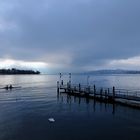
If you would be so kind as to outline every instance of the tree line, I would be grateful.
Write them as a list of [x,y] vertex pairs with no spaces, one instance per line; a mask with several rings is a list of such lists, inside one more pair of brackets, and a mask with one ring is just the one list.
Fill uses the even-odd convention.
[[0,69],[0,74],[40,74],[40,72],[39,71],[29,70],[21,70],[14,68],[10,69]]

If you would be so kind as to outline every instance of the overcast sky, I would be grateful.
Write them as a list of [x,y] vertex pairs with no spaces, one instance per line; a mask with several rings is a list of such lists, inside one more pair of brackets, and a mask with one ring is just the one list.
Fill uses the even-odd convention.
[[64,71],[68,72],[79,71],[84,71],[100,69],[140,69],[140,0],[0,0],[0,68],[12,67],[27,68],[33,68],[48,72],[57,72]]

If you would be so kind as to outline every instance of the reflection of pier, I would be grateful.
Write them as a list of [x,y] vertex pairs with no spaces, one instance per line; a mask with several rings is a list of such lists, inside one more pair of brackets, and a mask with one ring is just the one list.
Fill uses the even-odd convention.
[[93,86],[77,84],[78,85],[69,83],[65,84],[64,84],[62,79],[61,85],[58,81],[57,84],[57,89],[58,93],[61,92],[68,93],[66,94],[71,95],[79,97],[84,97],[90,99],[94,99],[98,100],[102,102],[115,103],[121,103],[121,104],[129,106],[134,107],[140,108],[140,91],[127,90],[123,89],[115,89],[115,87],[109,88],[97,88],[94,84]]
[[90,107],[92,108],[95,113],[97,110],[100,110],[101,112],[105,110],[105,112],[111,112],[114,116],[115,112],[115,106],[117,106],[113,103],[114,104],[107,104],[107,102],[100,102],[95,99],[83,98],[82,99],[79,95],[79,97],[68,94],[63,93],[65,92],[61,92],[57,94],[57,97],[58,101],[69,105],[70,109],[73,104],[78,104],[76,105],[80,106],[84,104],[87,104],[87,109],[88,111]]

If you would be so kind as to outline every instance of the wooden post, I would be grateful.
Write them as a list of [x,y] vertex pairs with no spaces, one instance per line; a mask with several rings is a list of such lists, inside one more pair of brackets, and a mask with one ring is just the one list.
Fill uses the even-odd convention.
[[60,78],[59,80],[61,83],[62,74],[60,72],[59,76],[60,74]]
[[69,83],[71,86],[71,73],[69,73]]
[[69,87],[69,81],[67,84],[67,90],[69,93],[70,88]]
[[103,89],[101,87],[100,92],[100,98],[102,98]]
[[107,90],[105,90],[105,101],[107,98]]
[[115,100],[115,87],[113,85],[113,100]]
[[94,94],[94,98],[96,95],[96,86],[94,84],[93,88],[94,92],[93,90]]
[[63,81],[62,79],[61,84],[63,87]]
[[94,84],[94,96],[96,96],[96,86]]
[[57,81],[57,93],[59,93],[59,81]]
[[81,84],[79,82],[79,94],[81,91]]

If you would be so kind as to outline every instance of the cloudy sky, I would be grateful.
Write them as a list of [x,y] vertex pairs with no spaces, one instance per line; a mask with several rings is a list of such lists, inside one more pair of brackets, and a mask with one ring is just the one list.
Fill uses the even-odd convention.
[[0,0],[0,68],[10,68],[8,67],[27,68],[38,69],[44,72],[45,71],[50,73],[64,71],[66,72],[95,70],[100,69],[135,69],[140,70],[140,0]]

